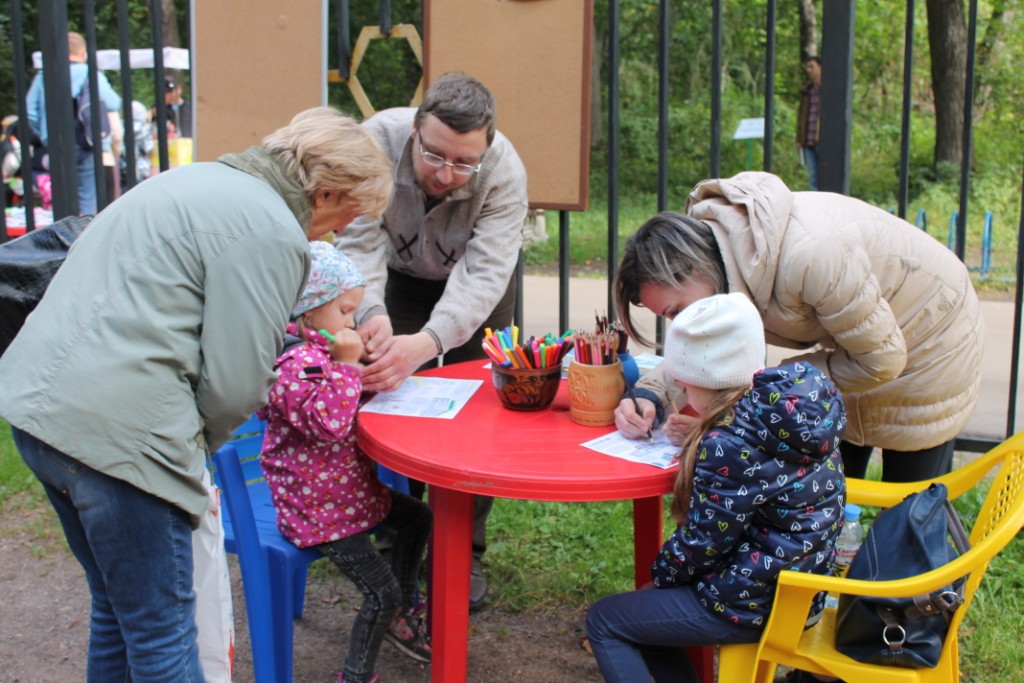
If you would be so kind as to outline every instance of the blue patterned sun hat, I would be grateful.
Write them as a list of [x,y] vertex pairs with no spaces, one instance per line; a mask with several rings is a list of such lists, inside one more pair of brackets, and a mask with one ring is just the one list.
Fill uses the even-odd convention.
[[310,243],[311,261],[311,270],[302,295],[291,314],[292,320],[306,312],[329,302],[356,287],[365,286],[365,279],[353,261],[325,241],[318,240]]

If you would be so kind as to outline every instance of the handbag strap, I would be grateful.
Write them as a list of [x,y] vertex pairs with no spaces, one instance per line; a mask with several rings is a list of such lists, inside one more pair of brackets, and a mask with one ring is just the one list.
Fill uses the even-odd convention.
[[970,548],[970,544],[969,537],[963,526],[962,521],[949,500],[947,499],[944,506],[947,514],[947,529],[952,537],[954,545],[960,555],[966,553]]
[[948,625],[952,618],[953,613],[964,603],[963,590],[963,582],[962,580],[953,585],[954,590],[945,590],[931,594],[915,596],[912,604],[904,610],[904,615],[908,618],[921,618],[940,614]]

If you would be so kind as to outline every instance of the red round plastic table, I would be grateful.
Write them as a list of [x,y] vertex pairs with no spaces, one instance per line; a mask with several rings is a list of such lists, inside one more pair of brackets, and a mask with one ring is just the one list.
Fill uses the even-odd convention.
[[[484,361],[470,361],[425,371],[421,375],[484,381],[455,419],[412,417],[361,412],[357,422],[358,441],[367,454],[389,469],[427,483],[434,520],[430,554],[432,583],[430,595],[433,682],[458,683],[466,681],[468,637],[473,494],[526,500],[576,502],[633,500],[635,580],[638,586],[649,581],[648,568],[662,541],[662,496],[671,490],[675,471],[634,463],[587,449],[579,445],[615,429],[586,427],[571,422],[564,380],[550,409],[523,413],[504,408],[491,384],[491,371]],[[713,682],[713,649],[703,647],[694,661],[703,682]]]

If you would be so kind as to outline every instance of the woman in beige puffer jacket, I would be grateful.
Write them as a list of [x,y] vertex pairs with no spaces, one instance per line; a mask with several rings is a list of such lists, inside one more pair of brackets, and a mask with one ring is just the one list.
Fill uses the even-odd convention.
[[[769,343],[808,351],[800,356],[826,371],[842,392],[849,419],[842,450],[847,476],[864,477],[873,446],[883,449],[883,480],[912,482],[949,471],[955,438],[967,422],[978,398],[983,330],[979,303],[966,267],[948,248],[902,219],[854,198],[826,192],[791,192],[776,175],[750,171],[728,179],[707,180],[697,185],[688,197],[686,215],[664,212],[650,219],[628,241],[615,283],[618,314],[630,335],[646,344],[630,317],[630,304],[647,306],[656,314],[670,317],[697,298],[719,292],[739,292],[749,297],[761,313]],[[640,416],[628,400],[617,411],[617,424],[624,435],[640,437],[648,425],[661,421],[669,398],[685,406],[685,396],[677,396],[656,370],[639,382]]]

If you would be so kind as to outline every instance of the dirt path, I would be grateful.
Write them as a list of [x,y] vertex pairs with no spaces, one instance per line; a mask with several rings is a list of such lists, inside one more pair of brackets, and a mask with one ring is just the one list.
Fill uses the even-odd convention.
[[[89,604],[88,593],[81,569],[69,552],[48,506],[19,509],[15,504],[0,511],[0,682],[25,683],[85,680]],[[515,614],[489,609],[471,617],[468,680],[473,683],[540,683],[601,681],[593,658],[579,647],[584,613],[571,611],[552,616]],[[359,597],[347,581],[330,567],[315,574],[308,584],[304,617],[295,624],[295,683],[333,682],[332,672],[341,668],[345,644]],[[236,613],[236,682],[253,681],[243,597],[234,556],[230,556]],[[385,683],[429,683],[429,669],[401,655],[385,643],[379,662]]]

